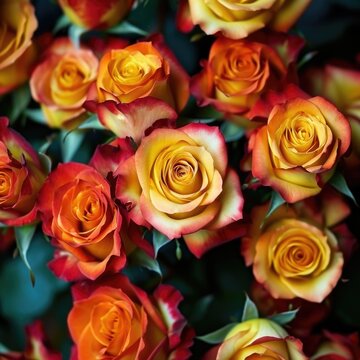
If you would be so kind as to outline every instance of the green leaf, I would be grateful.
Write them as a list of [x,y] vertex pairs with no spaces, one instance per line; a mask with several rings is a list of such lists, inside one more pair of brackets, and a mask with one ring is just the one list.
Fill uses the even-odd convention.
[[25,111],[25,115],[30,119],[35,122],[39,123],[43,125],[47,125],[47,123],[43,113],[41,109],[28,109]]
[[1,343],[0,344],[0,354],[6,354],[10,352],[10,349],[9,349],[4,345]]
[[353,200],[354,204],[357,206],[359,206],[355,198],[347,184],[345,179],[343,175],[339,172],[335,172],[333,176],[330,178],[329,183],[332,186],[341,193]]
[[266,215],[265,218],[267,218],[282,205],[287,202],[285,202],[285,201],[280,194],[275,191],[273,191],[271,195],[271,197],[269,207]]
[[55,34],[66,27],[71,25],[71,21],[70,20],[66,15],[62,15],[58,20],[55,25],[53,29],[53,34]]
[[39,152],[41,153],[38,153],[40,160],[41,163],[43,168],[46,172],[48,175],[51,172],[52,162],[51,158],[47,155],[43,153]]
[[177,260],[180,261],[182,257],[182,252],[181,248],[180,243],[177,239],[176,242],[176,254],[175,252]]
[[302,67],[314,58],[318,53],[318,51],[311,51],[304,55],[299,61],[297,65],[297,69],[300,69]]
[[171,241],[172,240],[158,231],[154,229],[153,232],[153,245],[155,254],[155,258],[156,258],[159,250],[165,245]]
[[299,310],[300,309],[294,309],[296,310],[292,310],[284,312],[270,316],[269,319],[279,324],[280,325],[285,325],[291,322],[296,316],[296,315]]
[[69,132],[64,130],[62,130],[60,135],[61,137],[61,146],[63,161],[67,162],[71,161],[79,149],[84,139],[85,135],[84,131],[78,130],[74,130]]
[[83,123],[78,126],[78,129],[90,129],[103,130],[107,130],[100,122],[97,115],[95,114],[93,115],[92,115],[88,118]]
[[246,300],[244,306],[242,317],[242,321],[245,321],[258,318],[259,316],[258,310],[254,302],[249,298],[247,294],[246,295]]
[[30,89],[29,88],[28,84],[25,85],[20,87],[14,91],[12,93],[12,105],[11,110],[9,116],[11,124],[15,122],[18,118],[25,110],[29,104],[31,99]]
[[244,136],[245,132],[244,128],[238,126],[230,122],[224,122],[220,127],[220,129],[224,136],[226,142],[232,142],[238,140]]
[[198,336],[197,339],[201,340],[209,344],[217,344],[223,342],[226,336],[231,330],[234,326],[238,325],[238,323],[231,323],[217,330],[206,335]]
[[69,37],[76,48],[80,48],[81,36],[88,31],[86,29],[73,24],[69,27],[69,31],[68,33]]
[[119,24],[107,30],[108,33],[113,34],[119,34],[117,35],[124,34],[132,34],[144,36],[147,36],[148,34],[147,32],[130,23],[126,21],[124,21]]
[[15,227],[15,236],[18,250],[23,261],[30,272],[30,276],[32,284],[34,287],[35,281],[35,279],[34,274],[30,265],[27,258],[27,253],[36,230],[36,224],[29,224],[31,225],[27,225],[20,227]]
[[146,268],[149,270],[154,272],[158,274],[162,277],[162,272],[159,264],[157,260],[154,259],[147,254],[142,250],[140,249],[136,249],[135,251],[131,253],[131,260],[133,264],[141,266]]

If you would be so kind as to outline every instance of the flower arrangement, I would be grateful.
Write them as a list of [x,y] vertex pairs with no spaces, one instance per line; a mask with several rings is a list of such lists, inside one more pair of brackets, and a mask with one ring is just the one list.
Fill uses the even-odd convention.
[[356,222],[360,212],[358,207],[360,150],[360,82],[359,51],[350,34],[359,30],[360,7],[357,1],[283,0],[167,0],[2,0],[0,10],[0,359],[76,360],[109,359],[148,360],[225,359],[354,360],[360,358],[359,272],[358,227]]

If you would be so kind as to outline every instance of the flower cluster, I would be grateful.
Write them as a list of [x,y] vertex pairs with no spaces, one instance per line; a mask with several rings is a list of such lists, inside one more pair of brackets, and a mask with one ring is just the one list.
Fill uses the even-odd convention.
[[[358,359],[360,344],[351,319],[338,331],[331,326],[341,311],[336,311],[337,288],[356,281],[350,267],[356,247],[351,221],[358,210],[352,190],[358,189],[359,177],[351,173],[360,163],[360,72],[356,65],[337,61],[313,65],[308,40],[291,30],[311,5],[311,0],[182,0],[178,2],[119,0],[60,0],[51,6],[56,24],[44,20],[39,3],[31,0],[3,0],[0,5],[0,254],[6,260],[0,268],[0,285],[9,294],[0,317],[13,321],[6,309],[16,305],[20,283],[8,284],[13,264],[7,256],[15,245],[35,285],[31,294],[49,291],[48,296],[34,298],[40,307],[14,321],[16,330],[26,321],[27,342],[23,353],[0,345],[0,359],[61,359],[60,349],[70,360],[113,359],[155,360],[216,359]],[[59,305],[68,320],[60,327],[50,304],[71,292],[70,306]],[[32,257],[33,243],[41,249],[37,259]],[[226,327],[207,335],[195,337],[221,325]],[[71,338],[72,346],[62,348]],[[48,275],[40,264],[50,268]],[[207,347],[201,341],[217,345]]]

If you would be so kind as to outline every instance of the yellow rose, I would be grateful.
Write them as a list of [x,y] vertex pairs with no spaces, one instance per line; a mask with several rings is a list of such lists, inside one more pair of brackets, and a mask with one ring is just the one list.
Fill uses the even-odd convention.
[[35,59],[35,50],[32,44],[32,38],[38,24],[35,15],[34,8],[28,0],[2,0],[0,3],[0,95],[8,92],[28,79],[30,74],[31,67]]
[[240,323],[233,327],[227,335],[220,347],[214,349],[208,353],[204,360],[230,360],[235,359],[248,360],[263,359],[286,360],[306,360],[307,358],[302,351],[302,345],[300,341],[294,338],[288,336],[287,332],[279,325],[272,321],[267,319],[253,319]]
[[186,105],[189,95],[189,83],[188,76],[171,53],[165,46],[161,37],[154,37],[153,41],[145,42],[139,42],[122,49],[114,49],[106,53],[100,61],[99,70],[99,74],[96,81],[98,101],[103,102],[107,100],[112,100],[123,103],[129,103],[137,99],[151,96],[163,100],[179,111]]
[[199,25],[206,34],[213,34],[220,32],[226,37],[234,39],[238,39],[246,37],[250,34],[266,26],[277,31],[286,32],[294,24],[304,11],[310,2],[310,0],[247,0],[243,1],[235,0],[189,0],[189,4],[192,22]]
[[68,38],[61,38],[56,40],[46,54],[44,61],[39,64],[34,70],[30,80],[30,85],[32,97],[41,104],[42,109],[49,126],[61,128],[72,128],[81,122],[84,118],[86,110],[82,106],[86,99],[90,87],[96,80],[98,65],[98,60],[91,50],[83,48],[77,49]]

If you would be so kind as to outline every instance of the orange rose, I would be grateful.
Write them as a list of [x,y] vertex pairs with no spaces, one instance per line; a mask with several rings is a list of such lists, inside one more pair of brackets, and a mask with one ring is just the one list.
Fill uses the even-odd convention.
[[71,280],[85,276],[91,279],[95,279],[106,271],[117,272],[125,265],[125,255],[120,236],[120,230],[122,222],[121,214],[111,197],[110,186],[104,178],[92,167],[78,163],[66,163],[58,166],[49,176],[43,187],[39,197],[39,205],[43,227],[43,231],[54,239],[54,244],[62,250],[57,253],[55,260],[51,263],[51,267],[58,276]]
[[189,4],[191,17],[193,24],[199,25],[206,34],[213,34],[220,32],[226,37],[234,39],[238,39],[246,37],[250,34],[266,26],[276,31],[287,32],[302,14],[310,2],[310,0],[260,0],[248,1],[226,0],[214,0],[210,1],[204,0],[188,0]]
[[20,226],[34,221],[36,217],[36,202],[38,193],[44,182],[46,175],[38,155],[29,143],[19,134],[13,130],[8,128],[8,118],[0,118],[0,222],[12,226]]
[[182,338],[186,322],[177,307],[182,298],[178,291],[167,285],[160,285],[151,297],[143,291],[130,283],[126,276],[116,275],[97,284],[89,283],[79,283],[73,287],[74,305],[68,316],[68,325],[71,335],[76,347],[73,352],[72,360],[84,360],[101,358],[112,359],[129,359],[140,360],[187,359],[190,355],[188,348],[191,344],[191,339],[188,335],[186,342]]
[[191,85],[191,91],[198,100],[200,106],[213,105],[220,111],[228,113],[243,113],[249,110],[264,91],[268,89],[276,89],[284,80],[287,72],[287,68],[281,58],[275,50],[269,46],[259,42],[244,40],[231,40],[220,36],[213,44],[210,51],[208,62],[203,62],[204,70],[200,73],[192,78]]
[[297,297],[313,302],[322,302],[329,294],[335,286],[340,278],[344,261],[343,255],[339,248],[338,239],[329,228],[335,225],[349,214],[349,208],[340,197],[332,197],[328,195],[323,201],[323,207],[316,206],[311,202],[298,203],[291,207],[284,205],[277,209],[270,217],[266,218],[267,205],[254,208],[251,215],[252,220],[247,235],[243,240],[242,251],[247,265],[253,264],[253,272],[256,280],[266,288],[274,299],[291,299]]
[[102,29],[111,27],[115,25],[126,16],[133,6],[134,0],[59,0],[59,4],[65,13],[73,23],[87,29]]
[[225,241],[230,240],[238,236],[238,225],[236,221],[242,218],[243,199],[237,174],[233,170],[228,168],[226,144],[223,137],[218,128],[200,124],[191,124],[178,129],[168,129],[160,128],[156,129],[149,135],[143,138],[135,154],[122,164],[114,173],[118,176],[116,195],[124,204],[130,204],[130,217],[139,225],[152,226],[171,239],[183,236],[190,250],[199,257],[207,250]]
[[308,360],[302,351],[302,345],[300,340],[290,337],[282,327],[273,321],[266,319],[252,319],[235,325],[226,336],[222,344],[218,347],[213,349],[205,356],[204,360],[228,360],[235,359],[248,360],[259,359],[290,360]]
[[86,100],[89,89],[96,79],[98,67],[98,60],[91,50],[83,48],[77,49],[68,38],[64,38],[56,40],[46,54],[44,61],[39,64],[35,69],[31,77],[30,84],[32,97],[41,104],[42,109],[49,126],[61,128],[73,128],[86,118],[85,114],[86,110],[82,106]]
[[112,100],[123,103],[128,103],[140,98],[150,96],[161,99],[176,109],[181,110],[186,104],[189,97],[189,89],[188,76],[178,63],[174,56],[165,46],[161,37],[153,37],[153,40],[148,42],[139,42],[122,49],[115,49],[108,52],[101,58],[99,69],[99,73],[96,84],[97,88],[98,101],[101,102],[108,100]]
[[27,80],[30,75],[31,67],[35,60],[35,51],[32,45],[32,38],[37,26],[37,21],[35,15],[34,8],[28,0],[4,0],[0,2],[0,91],[0,95],[10,91]]
[[258,178],[263,185],[270,186],[277,190],[286,201],[292,203],[317,194],[321,191],[323,184],[330,178],[338,160],[347,150],[350,144],[351,130],[348,120],[330,103],[321,97],[310,97],[294,88],[288,88],[288,90],[278,96],[272,93],[273,108],[268,116],[267,125],[259,129],[254,136],[252,159],[252,173],[254,177]]

